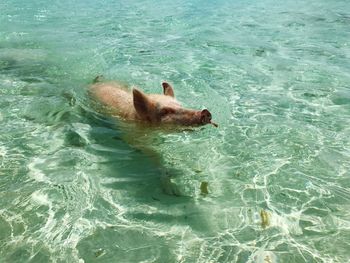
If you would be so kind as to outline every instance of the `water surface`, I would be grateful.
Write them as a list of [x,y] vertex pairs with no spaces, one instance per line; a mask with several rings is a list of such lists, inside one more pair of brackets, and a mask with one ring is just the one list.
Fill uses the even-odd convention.
[[[8,0],[0,2],[0,262],[346,262],[350,257],[350,189],[350,3],[346,1],[278,1],[270,0],[248,1],[54,1],[29,1]],[[147,92],[161,92],[161,81],[167,80],[173,84],[178,99],[188,107],[209,109],[220,126],[172,132],[141,130],[131,133],[124,124],[101,114],[91,106],[85,89],[97,74],[140,87]],[[176,195],[167,194],[162,178],[165,173],[171,178]],[[208,194],[201,193],[202,182],[208,182]]]

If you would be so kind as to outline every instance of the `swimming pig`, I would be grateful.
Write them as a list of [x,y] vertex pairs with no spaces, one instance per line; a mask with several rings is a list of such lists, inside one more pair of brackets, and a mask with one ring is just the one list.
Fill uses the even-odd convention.
[[216,127],[218,125],[211,121],[212,115],[207,109],[201,110],[196,110],[183,108],[179,102],[175,99],[173,87],[169,83],[165,82],[162,83],[163,89],[163,94],[146,94],[135,88],[131,92],[121,84],[113,82],[97,82],[90,87],[90,93],[96,100],[109,108],[113,114],[115,114],[126,120],[138,121],[150,124],[154,124],[158,125],[169,124],[184,126],[196,126],[208,124],[212,124]]

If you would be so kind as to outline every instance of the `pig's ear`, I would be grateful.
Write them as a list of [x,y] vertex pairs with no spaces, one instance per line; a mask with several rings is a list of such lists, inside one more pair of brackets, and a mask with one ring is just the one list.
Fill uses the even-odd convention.
[[174,97],[174,91],[172,87],[169,83],[165,82],[163,82],[162,84],[163,88],[163,92],[165,96],[166,95],[169,96]]
[[133,91],[133,103],[136,111],[141,117],[146,118],[149,116],[150,111],[149,113],[151,103],[145,94],[137,89],[134,88]]

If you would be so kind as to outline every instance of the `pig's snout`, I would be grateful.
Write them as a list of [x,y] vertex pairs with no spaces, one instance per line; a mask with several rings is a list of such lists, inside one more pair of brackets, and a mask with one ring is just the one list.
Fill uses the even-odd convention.
[[206,124],[211,124],[216,127],[218,127],[218,123],[217,125],[216,123],[212,122],[212,116],[210,112],[206,109],[205,109],[201,111],[201,115],[200,120],[201,120],[201,124],[205,125]]

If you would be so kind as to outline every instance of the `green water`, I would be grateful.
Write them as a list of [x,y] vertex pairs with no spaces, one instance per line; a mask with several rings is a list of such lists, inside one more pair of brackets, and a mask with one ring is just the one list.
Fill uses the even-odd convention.
[[[350,4],[347,0],[274,1],[270,0],[244,1],[110,1],[34,1],[2,0],[0,7],[0,262],[328,262],[348,262],[350,255]],[[166,80],[173,84],[178,100],[188,107],[209,109],[219,126],[172,132],[126,129],[124,124],[100,114],[91,105],[85,89],[97,74],[141,87],[146,92],[161,92],[161,81]],[[175,195],[165,189],[163,177],[170,178]],[[201,182],[208,182],[208,194],[201,194]]]

